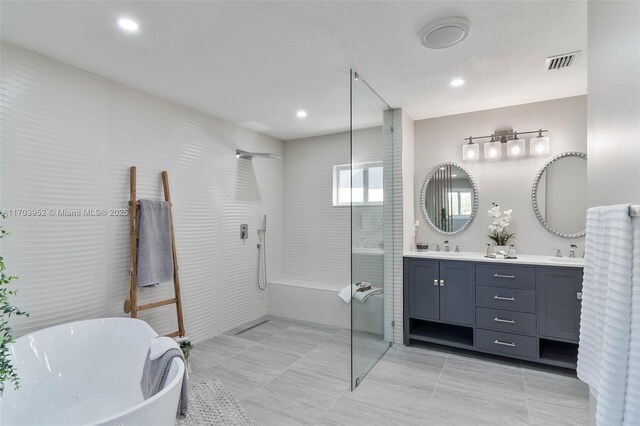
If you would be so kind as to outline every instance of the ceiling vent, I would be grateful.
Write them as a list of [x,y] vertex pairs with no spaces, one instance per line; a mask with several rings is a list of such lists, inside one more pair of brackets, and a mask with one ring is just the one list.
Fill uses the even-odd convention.
[[546,58],[546,66],[547,70],[556,70],[568,67],[574,64],[577,57],[581,51],[573,52],[552,56]]
[[422,29],[419,34],[420,42],[426,47],[432,49],[444,49],[455,45],[463,41],[468,35],[470,31],[470,23],[467,19],[459,17],[452,17],[433,22]]

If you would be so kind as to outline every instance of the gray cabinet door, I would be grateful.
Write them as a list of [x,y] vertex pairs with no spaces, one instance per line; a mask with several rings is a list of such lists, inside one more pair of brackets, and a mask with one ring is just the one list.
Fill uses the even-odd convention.
[[468,325],[473,325],[474,321],[475,292],[474,279],[474,264],[469,262],[455,261],[440,261],[440,279],[444,285],[440,287],[440,320],[444,322]]
[[440,320],[440,314],[439,296],[440,288],[438,278],[439,271],[438,270],[439,262],[431,260],[419,260],[415,261],[410,261],[407,266],[409,275],[408,279],[409,289],[409,317],[428,320]]
[[581,300],[577,297],[582,288],[582,270],[577,269],[553,267],[554,268],[537,268],[537,288],[539,332],[539,337],[575,342],[579,341],[579,332]]

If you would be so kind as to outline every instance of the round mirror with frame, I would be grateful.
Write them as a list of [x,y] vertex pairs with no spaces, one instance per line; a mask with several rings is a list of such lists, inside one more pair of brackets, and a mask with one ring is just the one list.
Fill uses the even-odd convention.
[[550,159],[540,170],[535,177],[531,195],[532,205],[536,216],[543,227],[554,235],[564,238],[571,239],[585,237],[587,201],[587,185],[586,181],[587,175],[587,154],[580,152],[565,152]]
[[476,215],[478,206],[478,192],[476,182],[468,171],[459,164],[452,162],[444,162],[435,166],[427,176],[423,185],[421,196],[421,209],[428,224],[439,233],[447,235],[453,235],[461,232],[468,227]]

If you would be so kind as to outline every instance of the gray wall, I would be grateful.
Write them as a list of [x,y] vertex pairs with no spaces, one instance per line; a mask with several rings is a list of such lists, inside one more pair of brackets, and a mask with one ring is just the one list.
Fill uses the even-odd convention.
[[588,44],[589,48],[588,67],[588,162],[589,206],[625,203],[640,203],[640,1],[588,1]]
[[[449,239],[452,246],[459,245],[462,251],[482,251],[490,241],[487,237],[490,220],[487,214],[492,202],[498,203],[504,208],[514,209],[512,231],[517,233],[515,242],[518,252],[530,254],[552,254],[551,247],[560,247],[566,255],[570,243],[577,243],[581,254],[583,240],[565,240],[554,236],[542,228],[535,217],[530,200],[532,183],[538,170],[553,156],[568,151],[587,151],[586,95],[547,101],[423,120],[415,121],[415,144],[414,157],[415,177],[414,184],[415,216],[420,222],[417,239],[422,242],[439,243]],[[425,221],[419,202],[420,194],[424,180],[431,169],[437,164],[446,161],[458,162],[467,168],[476,181],[479,191],[479,205],[478,214],[469,228],[454,237],[445,236],[432,230]],[[529,131],[541,127],[549,130],[551,152],[547,157],[513,160],[504,158],[499,161],[462,162],[462,146],[465,142],[463,138],[473,135],[491,134],[495,128],[512,127],[516,130]]]

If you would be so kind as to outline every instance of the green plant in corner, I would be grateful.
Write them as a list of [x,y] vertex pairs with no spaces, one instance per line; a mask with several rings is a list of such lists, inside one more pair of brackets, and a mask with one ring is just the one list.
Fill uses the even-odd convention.
[[[18,290],[10,290],[9,284],[18,277],[5,274],[6,268],[4,258],[0,255],[0,395],[3,393],[6,382],[11,382],[16,390],[20,385],[18,374],[9,356],[9,345],[14,342],[12,331],[8,324],[9,317],[13,314],[19,316],[28,316],[29,314],[12,305],[9,300],[9,296],[14,296]],[[1,222],[0,225],[0,239],[4,238],[9,235]],[[6,215],[0,211],[0,219],[6,219]]]

